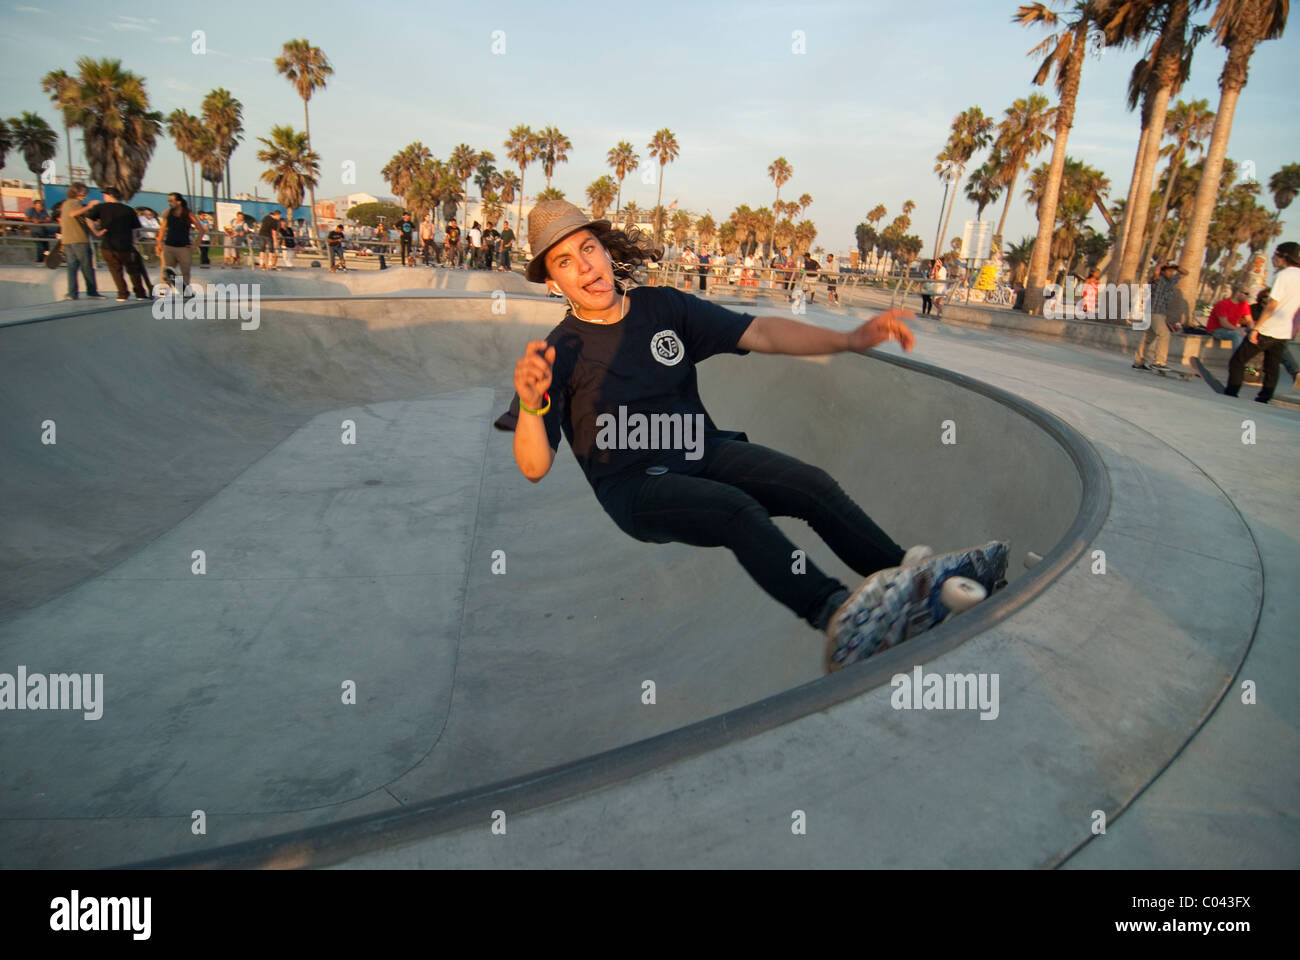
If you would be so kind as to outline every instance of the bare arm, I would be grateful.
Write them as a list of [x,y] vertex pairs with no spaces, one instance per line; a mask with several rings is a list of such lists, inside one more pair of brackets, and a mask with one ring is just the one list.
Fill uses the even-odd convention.
[[[514,435],[513,451],[517,464],[524,476],[534,483],[539,482],[549,471],[554,462],[555,451],[551,448],[542,416],[528,413],[521,408]],[[540,411],[546,403],[545,395],[551,386],[555,349],[544,341],[530,341],[526,346],[524,355],[517,362],[514,382],[521,404]]]
[[911,350],[915,338],[902,319],[914,316],[910,311],[891,309],[866,322],[853,331],[842,333],[777,315],[755,317],[737,344],[742,349],[762,353],[800,356],[829,354],[870,349],[889,340],[897,340],[905,350]]

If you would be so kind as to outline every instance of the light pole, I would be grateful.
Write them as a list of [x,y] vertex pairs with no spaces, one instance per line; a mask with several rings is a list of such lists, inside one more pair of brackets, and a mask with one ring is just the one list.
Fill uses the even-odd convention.
[[945,183],[944,195],[939,214],[939,220],[936,226],[936,238],[934,250],[934,259],[939,259],[942,254],[940,247],[943,218],[948,192],[955,178],[954,164],[950,161],[945,161],[942,165],[941,178]]

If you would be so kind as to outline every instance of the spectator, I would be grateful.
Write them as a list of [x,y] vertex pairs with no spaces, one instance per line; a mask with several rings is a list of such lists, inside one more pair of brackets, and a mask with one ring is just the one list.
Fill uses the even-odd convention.
[[496,261],[500,236],[499,232],[495,229],[493,221],[489,221],[483,233],[483,269],[492,269]]
[[1239,348],[1245,337],[1245,331],[1250,329],[1253,323],[1248,291],[1244,287],[1234,286],[1231,297],[1222,299],[1214,305],[1207,323],[1207,330],[1213,339],[1230,341],[1234,352]]
[[1293,242],[1281,243],[1275,250],[1272,261],[1277,273],[1258,323],[1233,354],[1229,364],[1229,379],[1224,393],[1229,396],[1237,396],[1243,381],[1246,364],[1259,352],[1264,352],[1263,384],[1254,400],[1267,404],[1272,398],[1277,381],[1283,353],[1294,332],[1294,319],[1300,311],[1300,244]]
[[[1186,273],[1177,264],[1171,262],[1164,264],[1151,295],[1151,314],[1150,323],[1137,350],[1132,367],[1139,369],[1167,369],[1167,360],[1171,336],[1170,328],[1167,322],[1171,310],[1175,308],[1174,299],[1179,278]],[[1146,352],[1153,339],[1156,344],[1156,359],[1154,364],[1149,364],[1145,359]]]
[[35,263],[42,263],[51,246],[50,239],[55,234],[54,219],[46,208],[42,199],[38,197],[34,199],[33,204],[24,211],[24,215],[29,222],[29,233],[35,240]]
[[416,226],[412,221],[410,212],[404,212],[400,221],[396,224],[399,242],[399,257],[402,265],[409,265],[411,252],[414,236],[416,232]]
[[87,297],[93,299],[103,299],[103,295],[98,292],[88,232],[82,215],[95,207],[99,201],[85,202],[89,191],[85,184],[78,182],[70,185],[67,195],[61,206],[59,222],[62,242],[66,256],[67,286],[67,300],[79,299],[78,271],[85,278]]
[[822,272],[826,281],[828,303],[839,305],[838,290],[838,268],[835,263],[833,254],[827,254],[827,259]]
[[335,272],[341,270],[346,271],[346,266],[343,246],[345,238],[342,226],[336,224],[328,234],[328,247],[330,262],[330,271]]
[[928,279],[921,284],[922,315],[928,315],[932,312],[935,297],[941,295],[943,288],[943,283],[946,279],[946,270],[942,260],[936,258],[931,261],[927,274]]
[[1100,270],[1095,268],[1089,273],[1087,280],[1084,282],[1081,303],[1082,313],[1088,318],[1092,318],[1096,316],[1100,282]]
[[262,218],[259,229],[260,253],[261,265],[264,270],[278,271],[278,259],[280,240],[280,234],[279,229],[281,214],[279,209],[274,209],[270,214]]
[[286,268],[293,269],[294,265],[293,260],[297,244],[297,237],[293,224],[287,220],[283,220],[279,226],[279,230],[283,261]]
[[473,221],[472,225],[468,233],[469,249],[469,269],[477,269],[480,265],[480,259],[482,248],[482,230],[478,221]]
[[419,229],[423,265],[432,266],[434,257],[434,245],[435,229],[432,213],[426,213],[421,222]]
[[206,213],[200,213],[197,218],[199,225],[198,230],[199,236],[200,268],[210,268],[210,262],[209,257],[212,233],[214,228],[214,222],[211,215]]
[[501,242],[499,261],[499,269],[508,272],[512,270],[512,250],[516,237],[509,225],[509,221],[505,218],[500,236]]
[[92,232],[102,238],[101,253],[115,283],[118,303],[128,301],[128,287],[123,272],[129,274],[134,294],[138,300],[150,299],[150,284],[144,270],[143,261],[136,247],[136,232],[139,228],[138,214],[128,206],[119,202],[117,192],[112,188],[103,188],[104,201],[85,214],[85,219],[99,223],[97,228],[91,227]]
[[143,257],[147,261],[151,259],[151,253],[154,249],[160,224],[158,217],[149,207],[137,208],[137,213],[141,226],[139,237],[140,247]]
[[448,267],[457,267],[461,265],[461,232],[455,218],[451,218],[447,224],[445,235],[446,262]]

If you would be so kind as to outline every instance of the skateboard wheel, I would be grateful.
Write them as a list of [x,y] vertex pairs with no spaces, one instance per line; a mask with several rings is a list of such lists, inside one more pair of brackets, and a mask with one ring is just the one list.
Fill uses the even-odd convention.
[[1027,569],[1031,569],[1039,564],[1043,559],[1041,555],[1032,551],[1028,551],[1024,560],[1024,567]]
[[940,599],[944,606],[954,613],[963,612],[986,598],[987,590],[978,582],[970,578],[959,576],[954,576],[947,579],[941,586]]

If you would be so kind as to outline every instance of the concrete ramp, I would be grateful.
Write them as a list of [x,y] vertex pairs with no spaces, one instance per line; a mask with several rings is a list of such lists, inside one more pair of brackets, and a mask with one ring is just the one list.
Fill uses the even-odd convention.
[[[1053,418],[975,382],[886,356],[712,358],[701,367],[701,392],[715,422],[825,468],[899,541],[948,549],[997,536],[1013,541],[1015,583],[980,609],[897,651],[884,673],[859,672],[849,688],[822,680],[820,637],[756,587],[727,551],[632,542],[601,511],[566,445],[541,485],[526,482],[513,463],[510,435],[491,428],[512,395],[512,370],[526,340],[543,336],[562,316],[557,302],[512,295],[502,316],[488,299],[365,298],[264,302],[259,329],[241,331],[238,321],[162,321],[144,306],[0,329],[0,442],[6,463],[0,485],[0,671],[103,673],[103,717],[39,710],[8,715],[0,755],[5,866],[96,866],[185,854],[360,817],[400,817],[417,806],[571,764],[586,764],[587,787],[630,769],[591,758],[652,741],[689,752],[674,733],[743,707],[753,730],[860,693],[1021,608],[1078,555],[1104,514],[1107,486],[1088,445]],[[852,584],[857,580],[804,525],[778,521],[820,566]],[[1027,576],[1018,561],[1031,548],[1048,559]],[[209,833],[197,839],[189,829],[193,810],[205,811]],[[642,701],[647,680],[658,692],[653,706]]]

